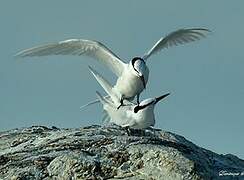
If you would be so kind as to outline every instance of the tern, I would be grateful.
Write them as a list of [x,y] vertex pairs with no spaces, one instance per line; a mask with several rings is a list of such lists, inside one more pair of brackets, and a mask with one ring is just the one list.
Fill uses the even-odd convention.
[[[113,87],[116,91],[120,93],[120,104],[118,108],[123,104],[123,99],[132,100],[137,96],[137,103],[139,103],[140,94],[146,87],[148,80],[149,74],[149,70],[145,62],[154,54],[165,48],[182,44],[198,40],[207,35],[205,34],[211,31],[204,28],[193,28],[191,29],[180,29],[170,33],[166,36],[159,39],[150,50],[145,53],[142,57],[134,57],[127,63],[121,59],[102,43],[97,41],[92,40],[76,39],[71,39],[54,43],[39,46],[24,50],[16,54],[17,57],[31,57],[36,56],[59,55],[79,55],[77,56],[85,55],[93,58],[101,62],[105,65],[118,77],[116,83]],[[96,100],[85,105],[84,107],[94,103],[99,102]]]
[[161,100],[168,96],[170,93],[165,94],[161,96],[154,98],[149,98],[144,100],[138,104],[125,100],[125,105],[123,106],[119,109],[117,109],[117,104],[120,100],[118,96],[114,91],[110,83],[101,75],[96,71],[90,67],[89,68],[90,70],[93,75],[109,96],[111,98],[105,98],[97,91],[96,93],[100,102],[101,102],[106,113],[105,115],[105,119],[108,119],[108,122],[111,123],[124,127],[128,127],[134,129],[143,129],[152,128],[155,124],[154,108],[157,103]]

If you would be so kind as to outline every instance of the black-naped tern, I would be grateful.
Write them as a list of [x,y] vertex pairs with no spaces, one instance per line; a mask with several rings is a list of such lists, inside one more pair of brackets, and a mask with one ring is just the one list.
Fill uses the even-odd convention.
[[161,100],[169,95],[169,93],[163,95],[159,97],[146,99],[139,103],[140,104],[135,104],[132,102],[125,100],[125,105],[123,106],[119,109],[117,109],[118,104],[120,100],[117,93],[115,92],[109,82],[101,75],[96,71],[90,67],[89,67],[91,72],[94,76],[98,82],[103,88],[106,91],[110,98],[105,98],[98,92],[96,92],[99,99],[99,100],[103,106],[103,108],[106,112],[105,117],[109,123],[113,123],[120,126],[124,127],[128,127],[136,129],[146,129],[154,126],[155,124],[154,108],[157,103]]
[[[161,50],[165,48],[198,40],[201,38],[206,36],[206,33],[211,32],[207,29],[201,28],[194,28],[190,29],[180,29],[171,33],[157,41],[153,47],[146,53],[141,57],[134,57],[129,63],[125,63],[108,48],[100,42],[91,40],[77,39],[71,39],[63,41],[57,43],[53,43],[35,47],[21,51],[15,55],[21,57],[43,56],[52,55],[86,55],[94,58],[106,65],[110,70],[116,74],[118,78],[116,83],[113,87],[116,91],[120,93],[120,103],[119,108],[123,103],[123,99],[133,100],[136,95],[137,97],[137,103],[139,103],[139,97],[141,92],[145,89],[148,79],[149,74],[149,70],[146,64],[147,59],[152,55]],[[98,101],[94,101],[84,106],[95,103]]]

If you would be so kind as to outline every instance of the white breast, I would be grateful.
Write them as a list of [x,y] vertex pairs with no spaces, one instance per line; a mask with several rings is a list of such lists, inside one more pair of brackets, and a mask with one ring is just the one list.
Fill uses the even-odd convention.
[[110,121],[109,122],[123,127],[128,126],[130,126],[135,123],[134,122],[135,120],[133,116],[133,106],[123,106],[119,109],[108,106],[107,105],[106,109],[104,105],[105,112],[106,111],[110,117]]
[[[144,89],[143,83],[142,82],[140,78],[134,73],[131,72],[133,71],[129,68],[126,68],[126,69],[123,73],[118,79],[115,86],[114,85],[114,90],[120,92],[126,98],[134,98],[136,95],[141,93]],[[149,71],[147,71],[144,76],[145,81],[147,84],[148,79]]]
[[134,126],[132,126],[132,128],[139,129],[144,129],[155,125],[154,106],[153,108],[152,106],[150,107],[140,111],[139,112],[134,114],[134,118],[132,119],[135,119],[135,123],[136,122]]
[[136,113],[134,113],[134,109],[135,105],[123,106],[119,109],[115,108],[117,107],[109,106],[105,105],[104,108],[105,110],[108,114],[110,118],[110,120],[109,122],[123,127],[128,126],[132,128],[139,129],[144,129],[150,127],[150,126],[154,126],[155,122],[154,111],[153,113],[154,108],[155,107],[151,106],[145,109],[141,110]]

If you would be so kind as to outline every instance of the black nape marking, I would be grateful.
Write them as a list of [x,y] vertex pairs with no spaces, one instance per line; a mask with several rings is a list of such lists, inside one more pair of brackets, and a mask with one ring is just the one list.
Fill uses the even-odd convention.
[[139,105],[134,108],[134,113],[136,113],[140,110],[141,110],[154,103],[154,101],[151,102],[142,106]]
[[132,60],[132,64],[133,68],[134,66],[135,61],[140,60],[144,62],[145,64],[145,61],[140,57],[134,57]]
[[132,60],[132,66],[137,73],[140,73],[136,70],[138,69],[135,69],[134,65],[137,60],[140,60],[145,63],[145,62],[142,58],[138,57],[134,57]]

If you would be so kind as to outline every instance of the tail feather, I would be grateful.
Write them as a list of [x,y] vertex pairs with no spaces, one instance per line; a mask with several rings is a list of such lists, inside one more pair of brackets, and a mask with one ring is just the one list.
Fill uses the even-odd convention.
[[108,105],[114,108],[114,104],[110,101],[108,100],[110,99],[104,98],[97,90],[96,93],[100,102],[101,102],[103,106]]
[[[96,100],[91,101],[84,105],[80,106],[80,110],[84,109],[85,108],[94,104],[100,103],[98,102],[101,100],[98,99],[94,99]],[[108,95],[103,97],[105,99],[107,99],[111,96]]]
[[81,110],[91,105],[96,104],[99,102],[99,99],[98,99],[91,101],[84,105],[80,106],[80,110]]
[[108,115],[107,111],[104,110],[103,112],[103,116],[102,121],[104,124],[109,124],[110,120],[110,116]]
[[110,121],[111,120],[109,115],[105,109],[106,109],[105,106],[110,105],[108,106],[113,106],[113,105],[110,101],[105,99],[97,90],[96,93],[100,102],[103,104],[103,109],[104,107],[102,121],[104,124],[108,124]]

